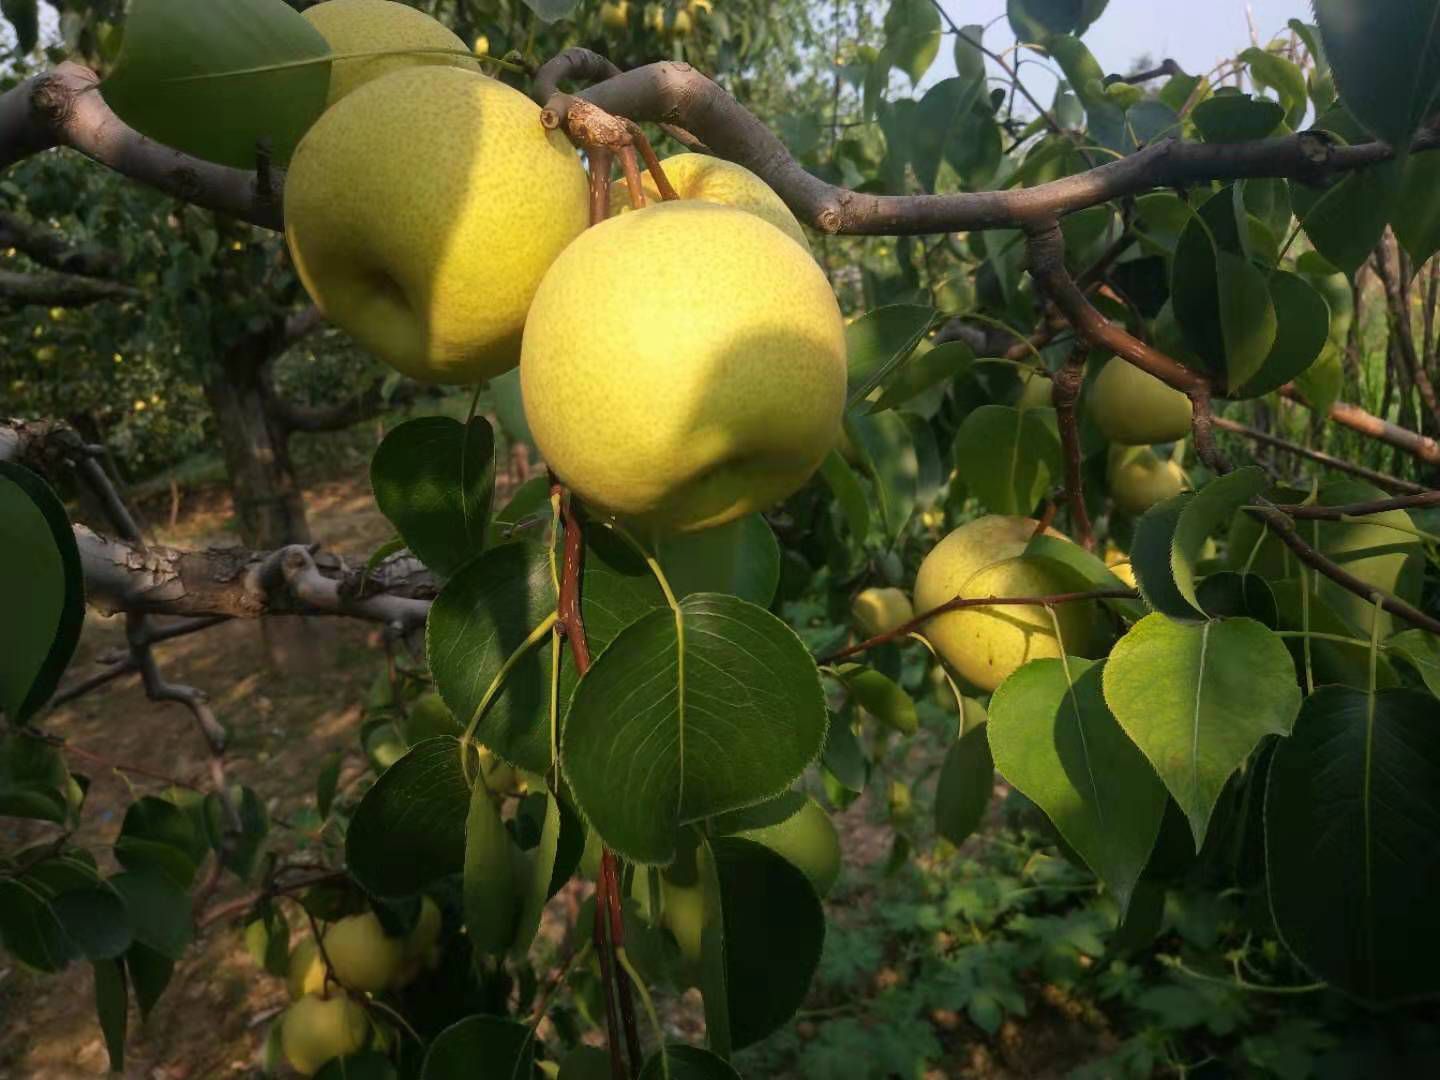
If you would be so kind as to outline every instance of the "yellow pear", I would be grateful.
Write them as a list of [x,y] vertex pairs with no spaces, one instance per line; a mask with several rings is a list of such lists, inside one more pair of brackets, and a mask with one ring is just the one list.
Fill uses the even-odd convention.
[[540,285],[526,325],[521,365],[522,394],[531,432],[544,460],[584,501],[652,530],[691,531],[719,525],[782,500],[805,483],[837,440],[845,398],[846,361],[843,319],[826,277],[808,253],[774,227],[748,212],[697,201],[679,201],[610,219],[588,230],[559,256]]
[[[467,51],[462,40],[441,23],[413,7],[393,0],[326,0],[305,10],[302,15],[320,32],[335,54],[402,49],[434,50],[447,49],[459,54]],[[418,52],[339,60],[332,62],[327,105],[332,105],[363,84],[393,71],[416,65],[447,65],[478,71],[478,65],[466,56],[432,52]]]
[[332,1059],[356,1053],[365,1046],[370,1032],[370,1025],[364,1008],[340,991],[327,998],[314,994],[306,994],[288,1007],[281,1018],[281,1047],[287,1061],[300,1075],[311,1076]]
[[911,602],[904,592],[896,588],[872,588],[863,589],[852,601],[851,612],[855,624],[867,638],[891,632],[913,619],[915,615]]
[[287,989],[292,1000],[298,1000],[308,994],[321,994],[325,991],[326,977],[325,968],[315,941],[312,937],[306,937],[292,950],[287,978]]
[[[745,167],[714,156],[695,153],[681,153],[665,159],[660,163],[666,177],[682,200],[697,200],[731,206],[752,213],[780,229],[809,250],[808,241],[799,223],[787,206],[763,180]],[[612,185],[611,214],[627,212],[633,209],[627,184],[618,182]],[[648,169],[640,175],[647,199],[650,205],[661,202],[660,190]]]
[[727,815],[716,822],[717,831],[759,843],[780,855],[803,872],[821,897],[827,896],[841,872],[842,854],[836,829],[830,816],[814,799],[792,790],[772,802]]
[[323,942],[336,978],[345,988],[370,992],[382,990],[392,982],[404,959],[405,943],[403,938],[392,938],[386,934],[377,917],[371,911],[339,919],[324,934]]
[[451,67],[411,66],[365,84],[324,113],[298,146],[284,187],[286,237],[300,277],[322,313],[397,370],[424,382],[468,383],[500,374],[516,365],[525,316],[541,279],[556,257],[588,224],[587,179],[565,136],[541,127],[538,107],[519,92],[489,77]]
[[1087,406],[1099,430],[1112,442],[1128,445],[1148,445],[1184,439],[1191,430],[1192,405],[1185,395],[1119,357],[1112,357],[1105,365],[1090,388]]
[[[1048,564],[1021,555],[1039,524],[1029,519],[997,516],[978,519],[952,532],[926,556],[916,576],[915,605],[923,613],[957,596],[980,598],[1040,596],[1067,591],[1067,585]],[[922,632],[949,666],[972,685],[984,691],[993,691],[1020,666],[1032,659],[1061,655],[1049,614],[1043,607],[1016,605],[970,607],[948,612],[929,620]],[[1093,604],[1064,604],[1055,608],[1068,653],[1083,656],[1095,649],[1100,623]],[[1046,534],[1064,538],[1050,529]]]
[[1186,488],[1185,473],[1178,463],[1171,459],[1158,456],[1147,446],[1126,447],[1116,446],[1111,449],[1108,462],[1107,482],[1110,494],[1118,508],[1132,516],[1140,516],[1156,504],[1179,494]]
[[616,2],[612,0],[607,0],[601,5],[600,12],[601,23],[604,27],[612,31],[622,31],[627,28],[629,16],[629,5],[628,0],[620,0]]

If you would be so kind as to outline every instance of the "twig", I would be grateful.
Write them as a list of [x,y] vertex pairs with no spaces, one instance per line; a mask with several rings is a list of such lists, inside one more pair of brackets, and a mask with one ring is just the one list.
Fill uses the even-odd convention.
[[1079,435],[1076,407],[1089,349],[1088,344],[1081,343],[1072,349],[1063,368],[1052,377],[1052,402],[1055,408],[1065,464],[1065,488],[1078,541],[1086,550],[1092,550],[1094,543],[1092,527],[1085,501],[1082,452]]
[[[1359,433],[1392,446],[1431,466],[1440,466],[1440,442],[1385,420],[1349,403],[1338,401],[1332,404],[1328,414],[1329,419]],[[1280,389],[1282,396],[1310,408],[1314,408],[1296,387],[1288,385]]]
[[1428,490],[1422,486],[1345,460],[1321,451],[1315,450],[1225,417],[1216,416],[1213,421],[1215,427],[1256,441],[1294,455],[1314,461],[1329,468],[1355,475],[1387,489],[1418,493]]
[[1276,504],[1276,508],[1293,518],[1317,520],[1342,521],[1348,518],[1379,514],[1395,510],[1440,506],[1440,491],[1426,491],[1426,492],[1392,498],[1326,506],[1310,504]]

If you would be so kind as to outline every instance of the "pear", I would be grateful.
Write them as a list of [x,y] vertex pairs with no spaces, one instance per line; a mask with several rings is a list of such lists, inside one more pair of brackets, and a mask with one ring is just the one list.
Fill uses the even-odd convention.
[[1192,406],[1187,396],[1119,357],[1111,357],[1091,386],[1087,403],[1091,415],[1100,431],[1112,442],[1128,445],[1146,445],[1177,441],[1190,433]]
[[1124,447],[1116,446],[1111,449],[1108,462],[1107,481],[1109,492],[1117,507],[1129,515],[1138,517],[1158,503],[1180,494],[1187,487],[1184,471],[1176,461],[1158,456],[1148,447]]
[[[666,177],[682,200],[697,200],[731,206],[752,213],[780,229],[809,251],[809,246],[803,230],[789,208],[763,180],[745,167],[714,156],[692,153],[681,153],[662,160],[661,165]],[[612,215],[632,210],[628,186],[621,181],[612,185]],[[661,201],[660,188],[647,170],[641,177],[647,199],[652,205]]]
[[806,483],[838,438],[846,387],[846,355],[842,317],[826,277],[807,252],[777,228],[744,211],[697,201],[675,201],[616,217],[589,229],[560,255],[541,283],[526,323],[520,372],[525,413],[540,454],[557,475],[592,507],[630,519],[644,532],[691,531],[716,526],[777,503]]
[[915,614],[910,600],[904,592],[896,588],[872,588],[863,589],[852,601],[851,612],[855,624],[867,638],[891,632],[913,619]]
[[450,66],[405,67],[364,84],[324,113],[297,147],[284,187],[286,238],[301,279],[322,313],[389,364],[417,381],[464,384],[500,374],[516,365],[526,314],[545,271],[588,222],[586,176],[565,136],[541,127],[538,107],[513,88],[485,76]]
[[1034,370],[1021,373],[1022,389],[1015,407],[1022,409],[1040,407],[1049,407],[1053,405],[1053,382],[1051,378]]
[[372,992],[382,990],[390,984],[402,965],[405,949],[405,939],[389,937],[372,911],[339,919],[324,934],[323,942],[337,980],[348,989]]
[[356,1053],[364,1047],[370,1034],[370,1023],[363,1007],[340,991],[328,997],[308,993],[290,1005],[281,1017],[281,1046],[285,1057],[295,1071],[305,1076],[313,1075],[332,1059]]
[[291,952],[287,982],[287,989],[292,1000],[298,1000],[308,994],[323,994],[326,988],[326,973],[316,942],[312,937],[305,937]]
[[[932,609],[957,596],[981,598],[1039,596],[1068,591],[1068,585],[1048,563],[1021,555],[1039,523],[1022,518],[986,517],[960,527],[939,543],[925,558],[917,574],[914,603],[921,612]],[[1032,659],[1061,656],[1061,645],[1048,612],[1041,606],[1001,605],[964,608],[939,615],[926,622],[922,633],[954,672],[982,691],[993,691],[1018,668]],[[1103,626],[1093,603],[1064,604],[1054,608],[1067,654],[1084,656],[1096,650]]]
[[602,25],[609,31],[622,31],[627,28],[629,17],[629,0],[607,0],[600,6],[600,17]]
[[[435,50],[447,49],[460,54],[468,52],[462,40],[441,23],[413,7],[393,0],[327,0],[305,10],[303,14],[337,54],[403,49]],[[334,104],[361,85],[393,71],[416,65],[448,65],[479,72],[478,63],[466,56],[432,52],[416,52],[332,61],[327,107]]]

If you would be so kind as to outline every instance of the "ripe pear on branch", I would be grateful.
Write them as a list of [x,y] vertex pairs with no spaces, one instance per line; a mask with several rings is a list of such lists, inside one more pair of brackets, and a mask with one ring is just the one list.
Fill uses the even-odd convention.
[[909,597],[900,589],[871,587],[861,591],[852,601],[851,614],[856,625],[866,638],[874,637],[890,633],[914,618],[915,613]]
[[1086,404],[1098,428],[1111,442],[1127,445],[1149,445],[1176,441],[1186,437],[1191,429],[1192,407],[1186,395],[1166,385],[1162,381],[1119,357],[1111,357],[1089,388]]
[[783,499],[806,483],[837,439],[845,399],[846,369],[843,321],[827,278],[808,253],[776,227],[745,211],[697,201],[671,201],[605,221],[588,230],[561,254],[540,284],[526,325],[520,372],[526,417],[542,457],[568,486],[593,507],[631,520],[645,532],[698,530],[722,524]]
[[286,237],[300,277],[320,311],[384,361],[410,377],[430,383],[467,383],[501,374],[516,364],[526,315],[542,277],[559,254],[587,225],[587,182],[573,148],[561,134],[541,127],[538,107],[515,90],[490,77],[448,66],[411,65],[367,82],[324,113],[298,146],[284,187]]
[[364,1048],[370,1038],[371,1025],[364,1008],[341,990],[335,989],[327,996],[309,992],[291,1004],[280,1018],[281,1047],[284,1056],[294,1070],[304,1076],[312,1076],[332,1059],[353,1054]]
[[1172,458],[1159,456],[1150,447],[1122,446],[1116,445],[1110,449],[1107,468],[1107,483],[1110,495],[1120,509],[1131,516],[1138,517],[1158,503],[1180,494],[1187,486],[1185,474],[1179,463]]
[[303,11],[303,16],[316,28],[336,55],[409,49],[421,51],[336,60],[332,61],[327,106],[331,106],[365,83],[392,72],[416,65],[447,65],[478,72],[479,65],[473,58],[434,51],[449,50],[460,55],[469,51],[462,40],[441,23],[409,5],[391,0],[327,0]]
[[[1062,646],[1056,635],[1057,622],[1066,654],[1084,656],[1096,651],[1104,626],[1093,602],[1056,604],[1054,622],[1045,607],[1037,605],[979,605],[946,612],[929,619],[921,631],[951,669],[982,691],[993,691],[1020,666],[1036,658],[1062,656]],[[1023,554],[1031,538],[1041,529],[1040,523],[1026,518],[990,516],[963,525],[944,538],[925,558],[918,571],[914,595],[916,608],[923,614],[955,598],[1010,598],[1047,596],[1068,591],[1066,583],[1049,563]],[[1068,539],[1048,527],[1044,534],[1060,539]]]

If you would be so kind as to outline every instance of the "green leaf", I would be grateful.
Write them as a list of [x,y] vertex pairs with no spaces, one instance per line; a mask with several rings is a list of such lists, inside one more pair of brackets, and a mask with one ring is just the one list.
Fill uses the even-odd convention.
[[1194,620],[1202,617],[1178,586],[1172,558],[1175,534],[1182,514],[1195,495],[1187,492],[1156,504],[1136,522],[1130,553],[1131,562],[1141,594],[1152,609],[1174,619]]
[[890,66],[898,68],[907,74],[913,84],[918,83],[938,54],[941,35],[939,13],[928,0],[892,0],[884,19],[885,45],[882,56],[888,59]]
[[233,785],[229,794],[239,818],[239,832],[228,837],[231,827],[217,791],[206,795],[203,804],[204,823],[209,844],[218,853],[225,849],[221,857],[224,865],[242,878],[249,878],[259,862],[269,828],[269,816],[266,807],[252,788]]
[[[651,1056],[641,1071],[640,1080],[741,1080],[740,1074],[723,1058],[705,1049],[687,1044],[668,1044],[662,1053],[669,1061],[664,1060],[660,1051]],[[609,1067],[607,1062],[603,1076],[610,1077]],[[567,1080],[562,1071],[561,1080]]]
[[1252,79],[1259,85],[1275,91],[1285,112],[1285,123],[1293,130],[1298,129],[1308,109],[1308,94],[1305,76],[1297,65],[1279,54],[1252,46],[1240,53],[1238,57],[1249,65]]
[[509,949],[514,938],[518,894],[515,880],[513,843],[501,817],[499,808],[483,780],[477,777],[470,794],[469,811],[466,819],[463,876],[463,895],[465,926],[473,948],[479,954],[499,955]]
[[[1393,164],[1381,164],[1349,173],[1335,184],[1322,190],[1299,184],[1291,184],[1295,213],[1302,223],[1305,232],[1321,255],[1337,269],[1349,275],[1353,274],[1371,254],[1382,236],[1398,188],[1399,176]],[[1343,108],[1337,108],[1317,118],[1313,128],[1330,132],[1351,143],[1364,140],[1365,134]]]
[[123,900],[136,941],[173,960],[178,960],[191,942],[193,935],[190,901],[187,893],[169,878],[152,870],[123,872],[110,878],[107,882]]
[[770,607],[780,578],[780,549],[772,531],[762,515],[752,514],[721,526],[697,532],[674,534],[656,541],[656,555],[677,599],[699,592],[718,592],[733,595],[763,607]]
[[1227,780],[1267,734],[1288,734],[1299,710],[1300,696],[1293,662],[1282,640],[1260,623],[1242,617],[1194,625],[1175,622],[1154,613],[1137,623],[1115,646],[1103,672],[1104,698],[1120,725],[1148,759],[1188,819],[1198,852],[1207,832],[1211,815]]
[[578,6],[579,0],[525,0],[526,5],[533,11],[542,22],[551,23],[570,17]]
[[845,664],[836,669],[835,675],[859,705],[876,719],[902,734],[914,734],[918,727],[918,719],[914,702],[910,695],[896,683],[878,671],[855,664]]
[[458,1021],[441,1031],[430,1045],[420,1072],[420,1080],[475,1080],[477,1063],[483,1062],[485,1073],[501,1080],[530,1077],[533,1073],[534,1040],[527,1024],[497,1016],[477,1014]]
[[[539,544],[513,543],[489,550],[448,581],[430,610],[427,625],[427,656],[438,689],[458,721],[468,725],[507,663],[542,621],[555,611],[556,599],[547,549]],[[650,611],[669,610],[650,570],[625,543],[607,529],[586,528],[586,551],[581,584],[582,614],[591,653],[598,656],[624,627]],[[523,653],[503,681],[503,692],[491,698],[474,736],[506,760],[542,774],[551,764],[550,697],[552,658],[549,642],[539,642]],[[562,665],[558,709],[563,719],[576,679],[572,664]]]
[[990,109],[984,80],[953,77],[939,82],[927,91],[915,112],[915,124],[910,148],[912,165],[922,189],[934,194],[942,160],[948,162],[965,184],[972,188],[989,180],[1000,160],[1001,150],[998,126]]
[[948,749],[936,785],[934,800],[934,814],[937,833],[958,846],[979,829],[992,799],[995,785],[995,768],[985,722],[976,725],[963,733]]
[[874,483],[881,519],[887,538],[895,540],[912,516],[918,499],[920,467],[910,428],[903,416],[892,411],[866,415],[852,410],[845,416],[845,430],[865,471]]
[[[759,1041],[785,1024],[804,1000],[819,961],[826,925],[820,901],[805,874],[784,858],[759,843],[735,837],[717,837],[709,846],[715,880],[721,914],[719,942],[708,926],[704,943],[705,964],[718,961],[723,970],[724,1007],[729,1046],[737,1050]],[[707,1027],[711,1027],[711,1046],[722,1054],[729,1048],[717,1045],[711,1018],[716,1006],[712,982],[704,986]]]
[[137,942],[126,952],[125,959],[127,971],[142,1020],[147,1019],[170,980],[174,965],[173,961],[159,953]]
[[1276,270],[1270,274],[1268,282],[1277,320],[1277,330],[1274,343],[1260,370],[1231,395],[1238,398],[1258,397],[1276,390],[1308,370],[1319,358],[1327,343],[1330,326],[1331,313],[1323,295],[1300,276],[1286,271]]
[[471,794],[462,769],[460,743],[456,738],[440,737],[419,742],[382,774],[361,800],[346,834],[346,863],[352,875],[367,891],[381,898],[410,897],[438,878],[461,871],[464,862],[466,843],[465,823]]
[[847,406],[864,399],[881,384],[911,355],[932,324],[936,313],[931,307],[919,305],[898,304],[872,309],[848,325],[845,330],[850,393]]
[[1109,0],[1007,0],[1007,15],[1013,31],[1021,41],[1042,42],[1051,34],[1082,34],[1103,12]]
[[366,1050],[358,1053],[332,1059],[323,1065],[315,1075],[315,1080],[398,1080],[399,1074],[386,1056],[378,1050]]
[[1440,992],[1440,948],[1426,898],[1440,885],[1440,742],[1435,738],[1436,701],[1427,694],[1409,690],[1366,691],[1324,686],[1307,700],[1292,737],[1279,743],[1271,761],[1265,804],[1267,878],[1271,907],[1281,939],[1307,968],[1342,991],[1375,1005],[1391,1005]]
[[396,527],[412,552],[440,577],[449,577],[483,549],[494,487],[494,432],[483,417],[472,418],[467,425],[447,417],[433,416],[406,421],[390,431],[375,452],[371,465],[371,481],[378,507]]
[[320,33],[282,0],[229,0],[222,4],[199,4],[184,0],[133,0],[126,20],[120,56],[100,88],[106,102],[127,124],[156,141],[201,158],[243,169],[254,169],[260,143],[267,144],[274,163],[286,164],[300,139],[325,108],[330,77],[329,47]]
[[1381,4],[1357,3],[1352,0],[1313,0],[1314,17],[1323,38],[1324,52],[1344,105],[1367,129],[1405,155],[1415,132],[1432,107],[1440,77],[1440,9],[1430,0],[1389,0]]
[[149,869],[166,875],[180,888],[189,889],[207,846],[197,834],[190,816],[170,801],[147,795],[131,804],[126,812],[120,835],[116,840],[114,850],[117,861],[128,870]]
[[883,393],[871,411],[878,412],[899,407],[941,383],[952,381],[968,372],[975,361],[974,355],[969,345],[962,341],[958,340],[944,343],[928,350],[917,348],[915,355],[888,380]]
[[0,0],[0,13],[8,19],[15,31],[18,55],[28,54],[34,49],[38,41],[39,22],[38,17],[38,6],[36,0]]
[[1274,593],[1265,579],[1256,574],[1245,574],[1229,572],[1221,572],[1208,575],[1197,588],[1197,597],[1201,609],[1211,618],[1249,617],[1273,629],[1279,628],[1279,611]]
[[854,472],[838,451],[832,450],[821,464],[820,473],[831,491],[845,516],[853,538],[862,543],[869,532],[869,504],[864,491]]
[[1385,644],[1386,648],[1397,653],[1415,669],[1431,693],[1440,698],[1440,637],[1417,629],[1402,632],[1389,639]]
[[1257,140],[1272,135],[1285,119],[1286,111],[1281,105],[1266,99],[1255,99],[1245,94],[1226,94],[1213,96],[1203,101],[1192,110],[1191,117],[1204,140],[1211,143],[1237,143]]
[[68,814],[67,790],[70,777],[60,750],[41,739],[17,731],[0,729],[0,815],[39,819],[64,824]]
[[1061,475],[1063,466],[1053,410],[1042,408],[1019,409],[1000,405],[984,405],[969,414],[955,435],[953,449],[956,473],[991,514],[1028,515]]
[[[536,847],[525,854],[524,861],[529,873],[516,883],[519,901],[511,948],[514,955],[525,956],[538,931],[545,904],[560,884],[570,876],[557,862],[562,832],[562,809],[554,794],[547,792],[543,795],[545,810],[539,842]],[[559,883],[553,879],[562,874],[562,879]],[[573,865],[568,868],[573,873]]]
[[608,844],[631,860],[645,864],[667,863],[674,857],[677,830],[682,824],[758,802],[785,789],[820,754],[828,718],[815,664],[793,630],[761,608],[721,594],[696,594],[680,602],[678,610],[654,611],[627,627],[597,659],[577,688],[561,738],[561,761],[581,811]]
[[1266,276],[1244,257],[1221,251],[1216,255],[1216,276],[1221,324],[1225,348],[1225,371],[1227,385],[1242,386],[1260,372],[1276,341],[1278,322],[1274,303],[1270,296]]
[[1390,216],[1392,229],[1416,267],[1422,266],[1440,247],[1440,158],[1432,152],[1409,156],[1401,171],[1401,177]]
[[0,596],[4,597],[6,616],[0,623],[0,707],[14,724],[25,720],[50,698],[74,652],[84,619],[83,573],[70,522],[58,497],[38,475],[21,466],[0,460],[0,550],[6,553],[0,568]]
[[1257,466],[1246,466],[1212,480],[1185,502],[1177,520],[1171,546],[1171,567],[1176,588],[1185,599],[1197,612],[1204,609],[1197,596],[1197,569],[1206,541],[1226,526],[1269,485],[1264,470]]
[[124,1069],[124,1053],[128,1016],[128,999],[124,965],[120,960],[111,959],[96,962],[93,967],[97,1014],[108,1053],[111,1073],[121,1073]]
[[1101,691],[1104,663],[1073,658],[1030,661],[1002,684],[991,699],[987,729],[996,767],[1010,784],[1038,805],[1065,839],[1115,896],[1122,918],[1156,841],[1166,802],[1165,788],[1151,766],[1115,720]]
[[863,790],[868,776],[869,763],[851,726],[850,713],[848,709],[844,714],[830,714],[826,742],[822,755],[823,765],[840,784],[849,791],[858,793]]
[[1297,385],[1313,408],[1314,415],[1324,417],[1328,415],[1333,404],[1339,399],[1344,387],[1345,377],[1341,350],[1332,343],[1323,350],[1321,355],[1309,369],[1296,377]]
[[80,956],[97,963],[115,960],[126,952],[134,939],[127,904],[115,890],[100,882],[91,885],[69,889],[52,898],[51,910],[64,932],[75,945]]
[[572,1048],[559,1062],[557,1080],[612,1080],[610,1060],[608,1053],[597,1047],[581,1044]]

